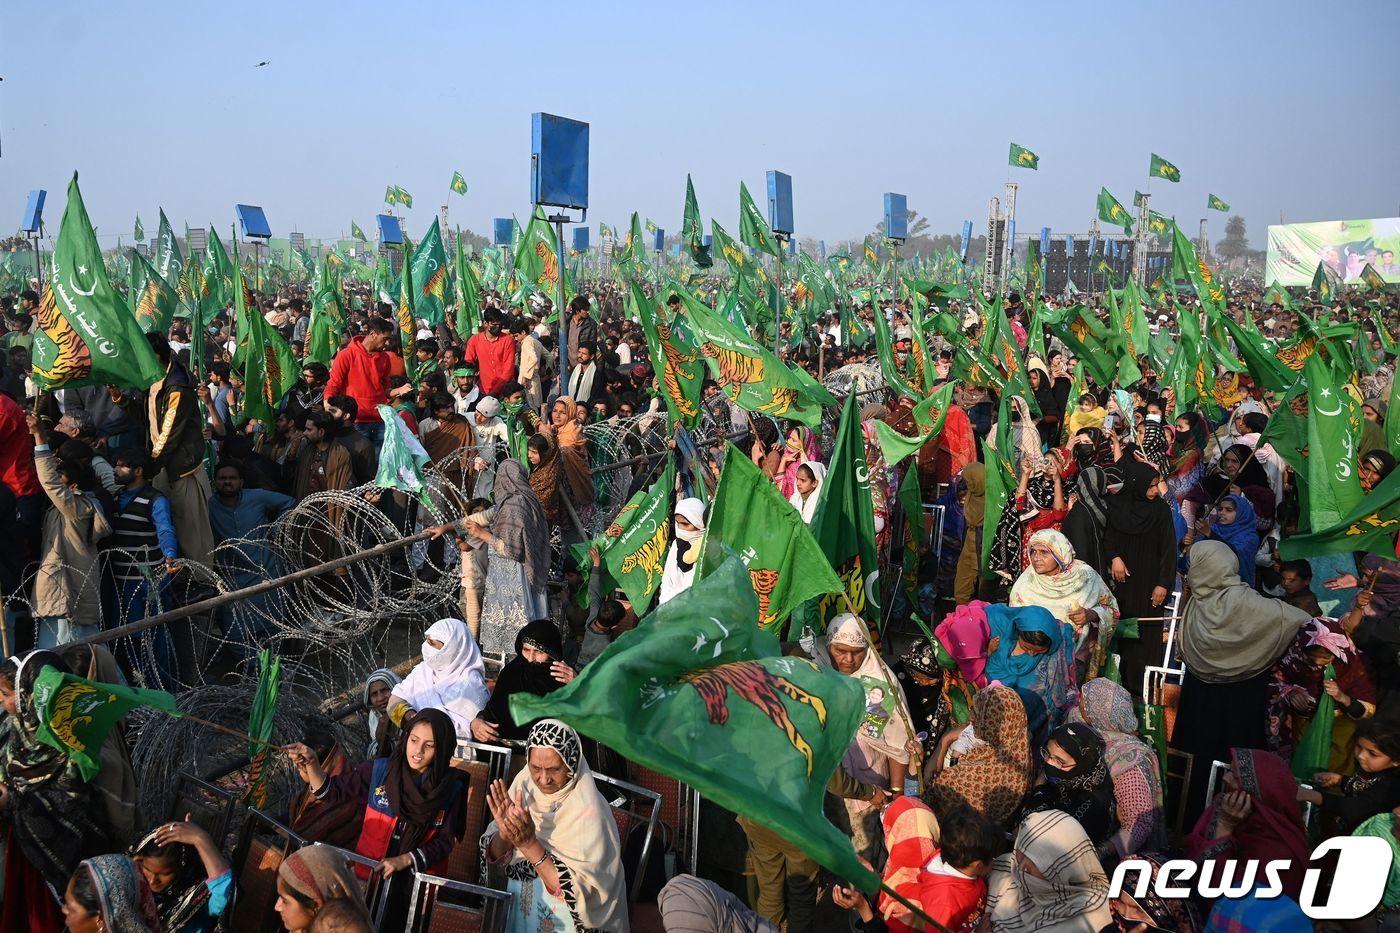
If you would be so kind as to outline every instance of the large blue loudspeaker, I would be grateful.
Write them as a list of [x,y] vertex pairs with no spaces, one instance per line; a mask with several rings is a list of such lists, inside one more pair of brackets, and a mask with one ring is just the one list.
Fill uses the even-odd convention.
[[513,222],[512,218],[493,218],[493,244],[497,246],[507,246],[511,245],[513,236]]
[[775,232],[790,235],[794,230],[792,196],[792,181],[790,175],[775,170],[767,172],[767,187],[769,207],[769,225]]
[[565,208],[586,210],[588,205],[588,156],[589,124],[550,114],[536,113],[532,115],[531,181],[531,199],[533,203]]
[[42,213],[46,197],[46,190],[38,189],[29,192],[21,230],[26,233],[35,234],[40,232],[42,221]]
[[960,246],[960,254],[963,262],[967,262],[972,230],[972,221],[968,220],[963,222]]
[[381,245],[403,245],[404,239],[398,218],[387,214],[377,214],[376,218],[379,234],[379,241]]
[[908,238],[908,219],[907,198],[904,194],[892,193],[884,193],[884,209],[885,237],[902,241]]
[[657,227],[654,234],[654,248],[658,251],[664,251],[665,230],[662,228]]
[[589,229],[586,227],[576,227],[573,231],[573,249],[581,253],[587,251],[589,247]]
[[258,206],[239,204],[234,207],[245,238],[253,238],[270,239],[272,235],[271,231],[262,208]]

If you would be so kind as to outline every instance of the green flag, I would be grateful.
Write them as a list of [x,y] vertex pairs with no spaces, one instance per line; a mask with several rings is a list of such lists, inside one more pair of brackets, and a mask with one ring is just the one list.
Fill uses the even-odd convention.
[[713,378],[730,401],[749,411],[764,413],[776,418],[790,418],[814,428],[820,423],[823,405],[834,404],[835,400],[825,388],[801,368],[790,368],[750,336],[697,301],[685,303],[698,349],[705,360]]
[[1306,460],[1308,491],[1309,530],[1330,528],[1351,513],[1363,496],[1357,473],[1358,461],[1357,441],[1360,433],[1361,405],[1344,387],[1345,379],[1339,377],[1317,352],[1305,360],[1304,374],[1308,387],[1309,409],[1307,419],[1308,456]]
[[241,425],[255,419],[267,426],[273,424],[276,407],[298,379],[300,367],[285,338],[269,324],[257,309],[245,307],[243,289],[235,289],[236,318],[247,322],[247,341],[240,339],[242,373],[244,385]]
[[[249,716],[248,735],[262,742],[272,742],[281,676],[281,658],[267,649],[261,649],[258,654],[259,676]],[[267,760],[270,750],[267,745],[251,744],[247,747],[250,758],[250,776],[245,798],[255,806],[260,807],[266,805],[268,776]]]
[[[1384,425],[1387,445],[1394,456],[1400,459],[1400,416],[1392,416],[1385,419]],[[1391,391],[1386,412],[1400,412],[1400,378],[1393,378]]]
[[1149,209],[1148,214],[1148,229],[1150,234],[1155,237],[1164,238],[1170,236],[1171,220],[1167,217],[1155,211]]
[[703,226],[693,185],[690,175],[688,173],[687,178],[682,231],[682,237],[685,241],[693,261],[702,268],[712,267],[713,262],[709,247],[704,244]]
[[1268,390],[1277,392],[1287,390],[1296,381],[1296,374],[1280,363],[1278,344],[1266,338],[1259,332],[1250,315],[1245,313],[1243,322],[1237,322],[1230,313],[1221,313],[1214,318],[1230,336],[1252,378],[1260,385]]
[[1148,197],[1141,192],[1135,190],[1133,200],[1133,205],[1136,209],[1142,207],[1144,199]]
[[746,188],[745,184],[741,181],[740,194],[740,240],[746,245],[756,250],[767,253],[779,258],[780,252],[776,237]]
[[382,404],[375,407],[385,428],[383,442],[378,455],[378,468],[373,484],[379,488],[399,490],[428,504],[428,485],[424,472],[431,459],[420,441],[390,405]]
[[133,235],[135,240],[139,242],[143,242],[145,238],[143,224],[138,214],[135,219]]
[[175,716],[181,715],[174,697],[165,692],[94,682],[46,665],[35,679],[31,699],[38,721],[36,736],[38,740],[63,753],[77,766],[84,780],[89,782],[101,769],[101,749],[112,728],[130,711],[143,706],[155,708]]
[[701,411],[702,389],[706,371],[706,364],[697,345],[689,322],[690,306],[702,304],[684,288],[674,285],[669,291],[682,299],[682,312],[671,320],[658,303],[647,297],[638,283],[634,279],[629,289],[634,311],[642,325],[651,359],[672,424],[692,428],[698,423]]
[[383,200],[388,206],[397,203],[397,192],[394,186],[386,186],[386,192]]
[[1010,146],[1008,161],[1010,166],[1038,170],[1038,155],[1030,150],[1013,143]]
[[450,184],[450,191],[464,196],[467,193],[468,187],[464,177],[458,172],[454,171],[453,177]]
[[1149,176],[1161,178],[1177,184],[1181,180],[1179,170],[1175,165],[1152,152],[1149,172]]
[[1124,207],[1110,194],[1105,186],[1099,194],[1097,200],[1097,209],[1099,219],[1106,223],[1121,227],[1127,235],[1132,235],[1131,217]]
[[363,242],[367,242],[367,238],[362,229],[353,220],[350,225],[352,238]]
[[457,288],[458,308],[456,324],[456,331],[461,340],[465,341],[480,329],[481,319],[480,306],[481,284],[475,269],[467,259],[463,247],[463,240],[459,231],[457,236],[455,261],[457,272]]
[[660,585],[671,536],[671,520],[672,502],[675,491],[675,463],[668,455],[666,467],[650,487],[639,490],[632,496],[605,530],[589,542],[574,546],[573,550],[580,561],[585,560],[588,548],[599,547],[604,568],[614,587],[623,589],[635,612],[644,615]]
[[757,621],[763,628],[780,624],[797,606],[814,597],[841,591],[843,586],[801,516],[777,490],[775,484],[744,454],[728,443],[722,473],[712,506],[703,549],[696,567],[697,581],[720,569],[730,554],[737,554],[747,568],[751,588],[758,598]]
[[757,612],[740,563],[730,559],[710,576],[650,614],[636,629],[623,634],[569,684],[541,698],[518,693],[511,701],[511,714],[521,722],[556,717],[635,762],[682,781],[718,805],[777,833],[824,867],[864,890],[875,891],[880,879],[857,861],[850,839],[824,819],[823,806],[827,783],[847,751],[865,710],[861,682],[802,658],[783,657],[777,637],[751,624]]
[[713,242],[719,253],[732,270],[741,275],[752,266],[756,265],[740,244],[732,238],[716,220],[712,219],[711,223],[712,227]]
[[413,198],[411,194],[401,187],[395,186],[394,190],[394,194],[396,201],[410,208],[413,208]]
[[544,217],[542,209],[537,208],[535,213],[523,229],[521,239],[514,258],[515,267],[524,283],[534,290],[542,291],[554,301],[562,270],[556,246],[554,229]]
[[917,465],[911,464],[906,470],[898,490],[897,498],[904,516],[903,535],[902,583],[906,598],[911,606],[918,606],[919,570],[928,531],[926,525]]
[[1394,470],[1368,493],[1364,494],[1348,512],[1326,527],[1318,528],[1307,534],[1287,536],[1278,544],[1281,558],[1289,560],[1321,554],[1360,552],[1376,554],[1386,558],[1394,558],[1397,553],[1396,537],[1400,530],[1400,470]]
[[208,308],[218,311],[228,307],[233,300],[233,263],[224,247],[215,227],[211,224],[209,228],[209,236],[203,272],[203,301]]
[[81,196],[75,172],[68,188],[68,200],[50,262],[51,268],[37,312],[32,354],[32,375],[39,390],[110,384],[125,388],[146,389],[164,373],[132,312],[109,282],[98,245]]
[[398,296],[395,308],[395,316],[399,331],[402,355],[404,359],[407,373],[412,378],[415,367],[414,343],[417,331],[416,312],[417,291],[414,287],[412,265],[405,243],[404,250],[404,258],[398,285]]
[[1387,284],[1382,276],[1371,263],[1367,262],[1363,267],[1359,277],[1370,289],[1381,291],[1385,289]]
[[1225,212],[1230,212],[1230,205],[1214,194],[1208,194],[1207,209],[1215,210]]
[[133,249],[131,253],[131,269],[128,284],[128,303],[143,333],[156,333],[165,334],[169,329],[179,303],[179,296],[140,253]]
[[172,227],[162,209],[159,213],[159,223],[153,266],[158,274],[168,283],[175,283],[179,278],[183,269],[183,261],[178,243],[174,236]]
[[1319,261],[1310,287],[1317,293],[1320,302],[1330,307],[1333,302],[1333,274],[1323,261]]
[[984,521],[979,564],[983,579],[996,580],[999,573],[991,567],[991,552],[1002,516],[1008,506],[1015,508],[1014,496],[1017,485],[1017,479],[1011,458],[1012,452],[1010,395],[1003,395],[999,408],[994,447],[985,437],[982,444],[985,467]]
[[956,385],[956,381],[949,381],[916,406],[911,412],[918,427],[924,429],[924,434],[911,437],[906,437],[884,422],[876,419],[875,426],[876,438],[887,465],[893,467],[914,453],[942,431]]
[[847,611],[878,622],[881,617],[878,551],[875,540],[874,517],[864,440],[854,391],[846,396],[828,471],[823,481],[810,527],[811,533],[842,584],[840,593],[822,596],[818,608],[820,626],[823,631],[835,616]]
[[415,248],[411,262],[413,280],[417,285],[418,291],[415,297],[415,317],[427,321],[429,327],[435,327],[445,320],[446,308],[452,300],[449,278],[450,271],[438,219],[435,217],[426,233]]

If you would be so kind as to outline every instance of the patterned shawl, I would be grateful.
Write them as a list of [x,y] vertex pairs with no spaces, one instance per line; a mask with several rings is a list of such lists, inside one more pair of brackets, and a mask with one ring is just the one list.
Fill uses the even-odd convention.
[[955,765],[940,772],[928,791],[929,802],[937,809],[945,811],[955,806],[969,806],[985,815],[991,821],[1007,828],[1030,785],[1030,757],[1028,725],[1024,705],[1014,690],[1000,686],[982,690],[974,699],[970,722],[977,737],[983,743],[962,757]]
[[[1108,879],[1085,831],[1071,816],[1053,810],[1032,814],[1025,819],[1017,832],[1013,853],[997,857],[989,879],[987,909],[992,931],[1023,931],[1039,933],[1096,933],[1113,923],[1108,901]],[[1040,877],[1027,872],[1016,858],[1018,854],[1028,859],[1040,871]]]
[[161,926],[153,897],[142,873],[132,860],[123,854],[110,854],[89,859],[80,863],[78,870],[90,873],[99,903],[99,914],[105,929],[114,933],[159,933]]

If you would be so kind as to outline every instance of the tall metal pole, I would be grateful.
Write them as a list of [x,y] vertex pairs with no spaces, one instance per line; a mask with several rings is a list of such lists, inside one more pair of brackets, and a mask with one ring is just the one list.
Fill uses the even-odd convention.
[[1001,219],[999,199],[993,196],[989,202],[989,208],[986,243],[984,250],[984,264],[982,280],[982,288],[984,292],[993,292],[997,276],[997,260],[1001,251],[1001,246],[997,238],[997,231],[998,223]]
[[1003,260],[997,282],[997,296],[1004,295],[1006,290],[1005,286],[1009,276],[1014,250],[1017,183],[1008,181],[1005,186],[1006,222],[1006,234],[1004,248]]
[[561,213],[549,218],[555,224],[556,238],[557,278],[556,305],[559,321],[559,366],[558,395],[565,394],[568,376],[568,342],[567,338],[568,318],[568,311],[566,307],[563,245],[564,237],[564,223],[567,217]]
[[774,341],[773,348],[774,356],[778,355],[780,340],[781,310],[783,303],[783,256],[785,252],[786,242],[782,234],[775,232],[774,236],[778,243],[779,248],[775,264],[775,283],[776,291],[774,312]]
[[1199,255],[1204,258],[1208,253],[1207,224],[1207,219],[1203,217],[1200,221],[1199,241],[1198,246]]
[[1150,235],[1149,222],[1150,215],[1149,206],[1151,194],[1143,194],[1140,201],[1137,232],[1134,237],[1133,276],[1134,282],[1141,287],[1144,283],[1146,275],[1147,246]]

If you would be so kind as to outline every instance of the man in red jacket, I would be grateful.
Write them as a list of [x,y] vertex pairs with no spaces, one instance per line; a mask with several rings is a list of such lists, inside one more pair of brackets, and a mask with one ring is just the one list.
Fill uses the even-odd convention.
[[488,309],[484,315],[485,331],[472,335],[465,347],[464,362],[476,365],[478,369],[482,396],[495,395],[504,384],[515,380],[517,372],[516,353],[516,343],[510,335],[503,333],[503,315],[498,309]]
[[370,318],[364,335],[354,337],[346,347],[337,353],[333,360],[324,399],[343,394],[355,399],[358,406],[355,428],[377,445],[383,438],[383,425],[377,410],[378,404],[388,404],[387,381],[391,371],[391,356],[385,351],[395,331],[395,325],[386,319]]

